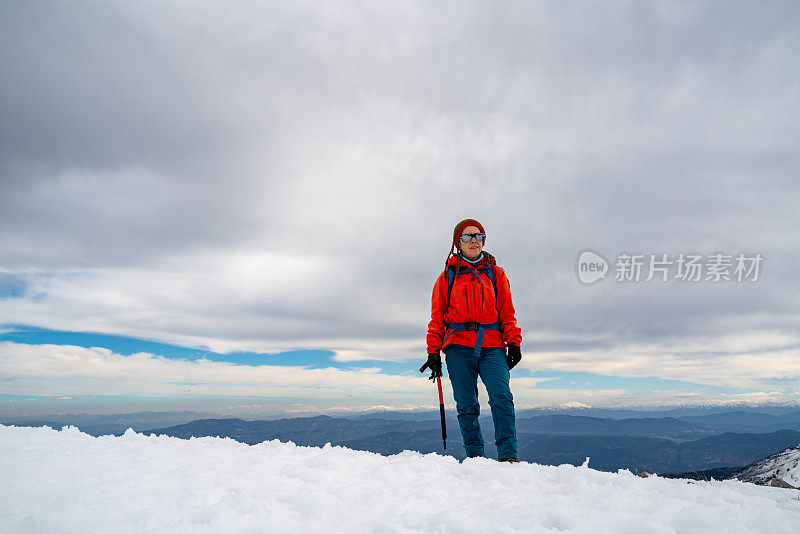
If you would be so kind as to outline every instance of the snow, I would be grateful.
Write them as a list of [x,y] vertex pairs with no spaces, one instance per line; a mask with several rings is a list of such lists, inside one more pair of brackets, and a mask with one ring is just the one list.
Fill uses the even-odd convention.
[[91,437],[74,427],[56,429],[0,426],[0,533],[147,533],[378,532],[485,532],[652,533],[695,532],[796,532],[800,519],[800,501],[796,490],[759,486],[735,480],[700,482],[655,477],[640,478],[627,471],[611,473],[567,465],[509,464],[487,459],[469,459],[461,463],[450,457],[406,451],[390,457],[338,447],[301,447],[273,440],[250,446],[225,438],[181,439],[127,432],[122,436]]
[[750,482],[765,484],[770,482],[774,478],[780,478],[786,482],[796,487],[800,487],[800,445],[796,445],[752,464],[738,475],[737,478]]

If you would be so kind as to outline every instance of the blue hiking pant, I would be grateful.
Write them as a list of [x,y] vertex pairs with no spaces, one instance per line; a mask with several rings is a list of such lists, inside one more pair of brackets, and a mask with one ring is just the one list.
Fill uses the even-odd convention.
[[452,386],[458,414],[458,419],[467,457],[485,456],[483,439],[479,423],[480,406],[478,399],[477,379],[479,375],[487,390],[495,429],[495,441],[499,458],[517,457],[517,445],[513,399],[509,385],[510,374],[507,363],[505,349],[494,347],[481,347],[479,356],[475,356],[473,347],[452,344],[444,348],[446,366]]

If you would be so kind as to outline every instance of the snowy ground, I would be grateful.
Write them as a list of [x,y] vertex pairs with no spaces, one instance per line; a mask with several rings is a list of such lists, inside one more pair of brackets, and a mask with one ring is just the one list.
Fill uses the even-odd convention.
[[800,502],[797,490],[763,487],[736,481],[691,483],[654,477],[643,479],[626,472],[610,473],[566,465],[557,467],[523,463],[511,465],[480,458],[460,463],[449,457],[408,452],[389,457],[336,447],[311,448],[273,441],[250,446],[228,439],[206,438],[188,440],[140,435],[130,430],[123,436],[94,438],[70,426],[60,431],[44,428],[24,428],[0,425],[0,533],[121,533],[342,532],[521,532],[620,533],[725,532],[796,532],[800,521]]

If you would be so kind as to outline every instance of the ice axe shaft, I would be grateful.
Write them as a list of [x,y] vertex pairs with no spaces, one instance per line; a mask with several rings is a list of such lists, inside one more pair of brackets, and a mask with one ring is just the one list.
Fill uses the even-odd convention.
[[441,424],[443,444],[443,448],[446,449],[446,439],[447,437],[446,432],[446,428],[444,407],[442,390],[441,381],[441,376],[436,377],[438,389],[440,410]]

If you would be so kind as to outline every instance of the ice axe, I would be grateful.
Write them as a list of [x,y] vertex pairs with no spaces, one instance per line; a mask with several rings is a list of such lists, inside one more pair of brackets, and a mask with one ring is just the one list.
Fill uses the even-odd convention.
[[[441,375],[437,373],[433,368],[431,368],[432,372],[430,379],[432,379],[435,377],[438,388],[439,403],[440,411],[441,424],[443,444],[443,447],[446,451],[446,437],[447,439],[443,398],[441,382]],[[428,361],[420,368],[420,372],[424,372],[424,371],[429,365]]]

